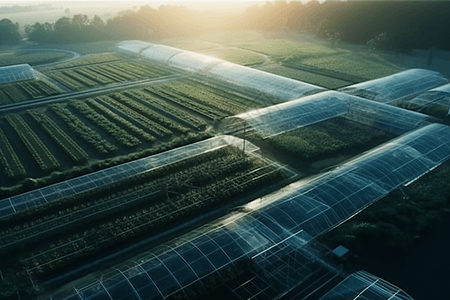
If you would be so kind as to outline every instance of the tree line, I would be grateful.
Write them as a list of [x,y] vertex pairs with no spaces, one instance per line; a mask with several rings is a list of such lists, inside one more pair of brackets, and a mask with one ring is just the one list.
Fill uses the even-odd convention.
[[[192,11],[184,7],[169,5],[154,9],[148,6],[143,6],[136,11],[126,11],[105,22],[97,16],[90,20],[86,15],[75,15],[71,18],[63,17],[53,23],[38,23],[26,26],[25,31],[29,41],[40,43],[66,43],[128,39],[155,40],[179,36],[184,36],[220,30],[285,30],[313,34],[323,38],[335,38],[350,43],[363,44],[368,43],[373,47],[390,50],[405,51],[418,48],[427,49],[431,47],[449,50],[450,46],[450,19],[445,12],[450,11],[450,2],[437,2],[405,1],[394,2],[386,1],[326,1],[322,3],[313,0],[307,3],[293,1],[289,2],[283,1],[267,2],[263,5],[253,5],[240,14],[230,14]],[[18,24],[5,19],[0,22],[0,44],[9,43],[16,43],[21,40],[18,31]]]

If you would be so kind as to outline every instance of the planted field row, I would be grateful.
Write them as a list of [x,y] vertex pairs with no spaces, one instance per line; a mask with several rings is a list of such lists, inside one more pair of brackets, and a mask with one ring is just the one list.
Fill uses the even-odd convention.
[[187,123],[194,127],[200,128],[204,128],[206,126],[206,122],[201,119],[194,116],[180,109],[157,97],[151,95],[140,90],[130,90],[124,93],[125,95],[137,98],[148,103],[152,106],[179,119],[183,122]]
[[13,148],[8,139],[2,130],[0,128],[0,164],[2,167],[3,172],[8,178],[23,177],[27,174],[21,162],[15,152]]
[[211,92],[198,86],[195,87],[184,83],[174,82],[176,83],[170,83],[164,86],[172,91],[195,100],[205,105],[216,108],[230,115],[238,114],[245,111],[246,106],[234,102],[229,99],[222,97]]
[[[115,184],[109,187],[74,196],[57,203],[47,204],[34,212],[30,211],[20,219],[16,218],[2,223],[2,250],[14,254],[23,242],[37,246],[19,250],[23,265],[33,275],[38,278],[47,277],[67,267],[76,266],[89,260],[126,246],[147,237],[150,233],[155,234],[169,227],[199,215],[207,209],[223,204],[258,188],[279,180],[284,176],[279,170],[256,159],[244,156],[241,152],[229,148],[207,153],[195,158],[188,159],[172,166],[167,166]],[[129,189],[118,193],[122,186]]]
[[163,98],[173,102],[188,109],[196,112],[212,120],[222,119],[227,116],[227,113],[221,112],[211,107],[202,104],[178,94],[169,91],[163,86],[151,86],[153,87],[148,87],[144,89],[145,91]]
[[71,138],[44,113],[33,110],[29,110],[28,113],[48,134],[70,157],[73,161],[78,163],[85,161],[89,158],[88,154]]
[[144,125],[149,132],[156,137],[161,137],[167,135],[171,135],[173,131],[171,131],[157,123],[149,119],[143,115],[133,110],[127,106],[109,96],[100,96],[97,98],[109,104],[118,109],[132,118]]
[[336,89],[350,84],[353,82],[346,81],[317,74],[297,69],[290,68],[285,66],[277,65],[270,65],[259,69],[260,70],[282,76],[305,82],[324,87],[330,89]]
[[381,131],[345,120],[341,119],[336,119],[292,131],[269,139],[270,143],[279,148],[293,155],[304,158],[314,158],[323,155],[335,153],[342,150],[357,146],[361,146],[371,142],[372,140],[387,138],[387,135]]
[[130,132],[132,132],[140,137],[145,140],[149,141],[153,141],[156,139],[155,138],[143,130],[138,128],[130,122],[124,119],[124,118],[113,112],[109,109],[101,104],[97,101],[91,99],[87,101],[89,105],[98,111],[102,114],[118,124],[119,124]]
[[73,101],[68,104],[75,109],[80,113],[86,118],[91,121],[98,126],[107,133],[114,137],[119,143],[127,147],[133,147],[142,144],[140,140],[123,129],[108,119],[103,115],[97,112],[87,104],[81,101]]
[[4,104],[15,103],[32,99],[40,98],[52,95],[58,94],[61,92],[43,80],[35,80],[31,81],[27,81],[14,83],[2,86],[0,89],[0,104]]
[[167,128],[171,131],[177,131],[183,133],[188,133],[190,129],[168,118],[163,116],[159,113],[147,107],[128,97],[121,93],[115,93],[110,96],[115,99],[124,105],[125,105],[133,110],[149,119],[162,125],[163,128]]
[[85,55],[69,62],[56,65],[51,69],[59,69],[78,66],[88,65],[100,63],[111,62],[120,60],[120,57],[113,53],[102,53],[98,54],[93,54]]
[[93,65],[84,65],[80,67],[67,69],[59,69],[48,74],[50,76],[64,85],[73,90],[79,90],[84,88],[123,82],[140,80],[150,78],[156,78],[162,76],[169,75],[169,72],[155,67],[134,65],[134,63],[126,62],[113,62],[113,63]]
[[103,153],[108,153],[116,151],[118,148],[102,138],[100,135],[85,124],[77,117],[70,112],[67,108],[60,104],[51,104],[50,108],[61,120],[67,124],[72,131],[74,133],[86,142],[94,147],[98,152]]
[[22,118],[19,115],[11,114],[6,116],[6,119],[11,126],[12,126],[36,161],[41,169],[44,171],[48,171],[56,169],[60,167],[59,163],[48,149],[34,132]]

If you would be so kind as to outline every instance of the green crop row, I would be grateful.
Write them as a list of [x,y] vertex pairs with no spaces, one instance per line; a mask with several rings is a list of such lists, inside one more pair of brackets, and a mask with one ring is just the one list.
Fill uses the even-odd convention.
[[98,54],[88,54],[66,63],[56,65],[53,69],[58,69],[78,66],[89,65],[98,63],[111,62],[120,60],[120,58],[116,55],[112,53],[102,53]]
[[23,166],[20,160],[16,154],[13,148],[8,139],[2,130],[0,128],[0,163],[3,167],[4,174],[9,178],[19,177],[23,177],[26,175],[26,171]]
[[84,68],[88,69],[87,70],[91,71],[95,74],[96,73],[113,81],[114,82],[124,82],[128,80],[122,75],[118,75],[116,74],[117,72],[114,73],[110,71],[104,70],[105,69],[101,66],[89,66]]
[[3,87],[2,86],[2,91],[9,97],[11,101],[15,103],[27,100],[27,98],[20,90],[17,85],[11,84],[12,85],[7,85]]
[[123,94],[136,97],[151,104],[153,106],[172,115],[186,123],[190,124],[194,127],[199,127],[203,128],[206,126],[206,122],[180,109],[179,109],[163,100],[144,92],[140,90],[129,90]]
[[114,66],[109,64],[107,65],[101,65],[97,66],[97,69],[99,69],[103,71],[103,72],[107,72],[112,75],[117,76],[122,79],[119,81],[133,81],[137,79],[137,77],[133,75],[130,75],[130,73],[115,67],[112,67]]
[[63,74],[81,83],[85,86],[92,87],[99,85],[97,82],[92,80],[81,74],[80,74],[74,70],[65,70],[67,71],[63,71]]
[[40,168],[44,171],[48,171],[56,169],[60,167],[60,164],[40,139],[22,118],[19,115],[11,114],[6,116],[7,120],[17,133],[22,141],[30,152],[38,164]]
[[78,162],[86,161],[89,157],[87,153],[76,143],[57,125],[47,116],[43,113],[33,110],[27,111],[33,119],[42,126],[42,127],[55,142],[70,156],[73,161]]
[[129,107],[135,111],[153,121],[158,123],[164,127],[172,131],[177,131],[183,133],[189,132],[189,129],[164,116],[128,97],[121,93],[122,94],[113,94],[112,97],[119,101],[123,104]]
[[169,72],[152,67],[142,65],[138,65],[133,63],[127,62],[118,62],[111,65],[113,65],[113,66],[127,71],[140,76],[148,78],[154,78],[162,76],[169,75]]
[[142,144],[140,140],[134,136],[130,134],[114,123],[109,120],[103,115],[97,112],[92,108],[88,106],[85,102],[79,101],[72,101],[68,104],[79,112],[85,117],[101,128],[106,132],[112,136],[121,144],[128,147],[133,147]]
[[91,99],[90,99],[86,102],[91,106],[96,109],[102,114],[109,117],[111,119],[125,128],[129,131],[134,133],[135,134],[148,141],[153,141],[156,139],[155,138],[144,131],[145,130],[140,129],[134,125],[130,122],[124,119],[124,118],[113,112],[109,109],[98,102]]
[[84,85],[79,82],[80,81],[75,80],[67,75],[61,72],[54,72],[50,74],[50,78],[51,77],[59,82],[65,86],[71,89],[76,91],[80,90],[84,88]]
[[61,104],[52,104],[50,107],[53,112],[64,122],[68,125],[73,132],[86,142],[94,147],[98,152],[103,153],[108,153],[116,151],[118,148],[105,140],[96,132],[86,125]]
[[167,90],[165,86],[151,86],[153,87],[148,87],[144,89],[145,91],[171,101],[186,108],[201,114],[210,119],[213,120],[221,119],[227,116],[227,114],[223,112],[220,112],[208,106],[206,106],[191,99],[189,99],[183,96]]
[[245,106],[238,103],[233,102],[226,98],[217,95],[207,90],[200,87],[196,87],[182,83],[176,82],[165,85],[169,88],[169,89],[190,98],[196,100],[204,105],[208,106],[213,107],[226,113],[229,115],[233,115],[238,114],[245,111]]
[[116,81],[112,79],[102,75],[88,68],[91,68],[89,67],[82,67],[84,68],[79,68],[75,69],[75,73],[76,72],[82,76],[87,78],[92,81],[97,82],[104,85],[108,84],[113,83]]
[[143,115],[133,110],[127,106],[118,101],[114,99],[109,96],[99,96],[98,98],[106,102],[122,111],[124,113],[145,125],[148,130],[156,137],[161,137],[167,135],[171,135],[173,131],[171,131],[157,123],[149,119]]

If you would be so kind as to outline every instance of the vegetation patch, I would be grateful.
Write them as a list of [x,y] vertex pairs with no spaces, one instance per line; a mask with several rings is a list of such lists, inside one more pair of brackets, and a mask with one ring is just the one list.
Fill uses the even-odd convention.
[[268,55],[275,59],[279,60],[284,59],[295,57],[310,57],[334,54],[339,53],[339,51],[318,44],[314,44],[307,42],[301,42],[301,43],[288,40],[280,39],[267,39],[260,43],[247,45],[243,45],[239,46],[241,48],[258,52]]
[[253,53],[249,51],[231,48],[218,48],[210,50],[201,51],[201,53],[212,56],[234,63],[242,65],[247,65],[260,64],[265,61],[265,57],[257,53]]
[[383,260],[387,257],[402,255],[407,252],[415,245],[419,245],[423,240],[444,216],[447,216],[450,211],[450,187],[448,183],[450,179],[450,162],[446,162],[431,172],[425,175],[409,185],[393,192],[375,203],[345,223],[320,238],[323,243],[332,248],[342,244],[360,257]]
[[34,66],[44,64],[51,63],[68,58],[72,57],[72,54],[61,52],[50,52],[44,51],[46,52],[17,52],[0,55],[0,67],[5,66],[20,64],[28,64]]
[[[368,79],[374,79],[390,75],[402,71],[402,69],[391,66],[378,63],[359,57],[355,57],[348,55],[340,55],[338,56],[327,56],[315,58],[315,57],[303,59],[300,63],[310,66],[322,69],[336,71],[351,75],[357,76]],[[293,62],[289,63],[293,65]]]
[[336,89],[352,84],[352,82],[350,82],[313,73],[278,65],[268,65],[259,69],[266,72],[267,72],[301,81],[320,86],[330,89]]
[[[285,178],[285,174],[275,166],[266,163],[255,157],[248,156],[231,146],[210,152],[112,183],[107,186],[84,192],[26,211],[20,212],[1,220],[0,247],[2,270],[14,272],[16,280],[28,281],[21,276],[31,275],[35,284],[58,275],[63,271],[78,267],[140,241],[178,224],[197,217],[204,213]],[[29,247],[22,247],[25,242]]]

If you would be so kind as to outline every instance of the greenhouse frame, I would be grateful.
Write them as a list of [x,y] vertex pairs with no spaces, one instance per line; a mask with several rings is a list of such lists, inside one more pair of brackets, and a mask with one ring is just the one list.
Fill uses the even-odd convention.
[[449,110],[448,115],[450,112],[450,83],[445,85],[432,89],[416,97],[408,102],[408,103],[417,105],[422,107],[421,109],[435,105],[439,105],[446,106]]
[[26,64],[17,64],[19,65],[15,65],[0,67],[0,84],[3,84],[16,82],[28,80],[35,80],[37,76],[35,71],[30,65]]
[[[215,276],[222,281],[228,272],[239,272],[239,264],[251,261],[256,273],[273,274],[275,279],[282,258],[288,256],[295,262],[305,264],[320,258],[313,255],[307,260],[299,259],[299,255],[305,255],[307,247],[317,236],[326,232],[339,225],[358,212],[398,187],[408,184],[435,168],[450,157],[450,127],[439,124],[432,124],[400,137],[342,166],[315,179],[296,182],[281,190],[253,201],[218,221],[191,232],[159,248],[144,253],[98,275],[100,279],[89,278],[72,287],[72,292],[56,295],[51,299],[161,299],[178,294],[186,296],[194,290],[207,291],[211,276]],[[296,284],[308,277],[312,271],[305,267],[297,266]],[[294,287],[294,283],[285,282],[280,291],[286,292]]]
[[364,271],[359,271],[350,275],[343,281],[331,290],[324,296],[319,299],[322,300],[347,300],[351,299],[356,300],[374,299],[381,300],[412,300],[414,299],[404,292],[404,291],[388,282],[369,273]]
[[340,89],[340,91],[372,100],[384,103],[390,103],[396,101],[400,101],[406,98],[414,96],[420,93],[444,84],[448,82],[448,80],[438,72],[424,69],[412,69],[400,72],[395,74],[380,78],[348,86]]
[[[243,140],[232,136],[216,136],[203,141],[198,142],[177,148],[119,165],[108,168],[58,183],[0,200],[0,219],[21,211],[32,209],[41,205],[96,188],[158,168],[200,155],[207,152],[216,150],[230,145],[242,150],[244,146]],[[250,153],[260,149],[249,142],[245,142],[245,152]]]
[[261,137],[266,138],[280,134],[306,126],[340,116],[350,120],[395,134],[402,134],[418,128],[424,125],[430,117],[423,114],[402,109],[397,107],[334,91],[327,91],[271,106],[246,112],[241,114],[226,118],[222,126],[223,133],[242,133],[244,129],[255,129]]
[[[303,82],[236,64],[210,56],[180,49],[164,45],[153,45],[149,43],[149,47],[140,52],[140,57],[161,64],[176,68],[183,71],[197,73],[206,78],[227,82],[242,87],[247,88],[271,95],[283,100],[291,100],[302,96],[326,90],[324,88]],[[127,48],[127,41],[123,41],[121,48]],[[129,41],[132,45],[135,41]]]

